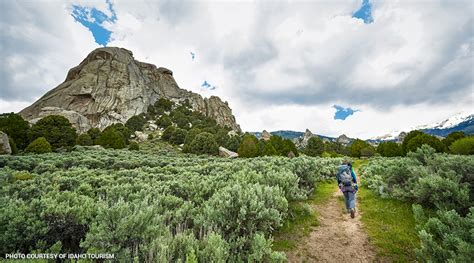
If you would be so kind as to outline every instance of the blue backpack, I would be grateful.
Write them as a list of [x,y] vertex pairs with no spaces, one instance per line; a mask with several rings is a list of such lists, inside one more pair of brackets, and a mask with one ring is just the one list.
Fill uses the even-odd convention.
[[351,169],[348,165],[344,164],[340,166],[337,174],[337,178],[343,185],[344,186],[352,186],[352,181],[353,179],[351,173]]

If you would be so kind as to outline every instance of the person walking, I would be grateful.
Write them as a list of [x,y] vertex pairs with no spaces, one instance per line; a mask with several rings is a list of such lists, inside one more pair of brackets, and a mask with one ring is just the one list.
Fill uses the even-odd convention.
[[336,176],[338,184],[340,189],[344,195],[346,208],[348,213],[350,213],[352,219],[355,217],[356,195],[357,190],[358,192],[357,180],[356,175],[353,168],[352,169],[352,165],[349,161],[345,160],[339,167],[338,172]]

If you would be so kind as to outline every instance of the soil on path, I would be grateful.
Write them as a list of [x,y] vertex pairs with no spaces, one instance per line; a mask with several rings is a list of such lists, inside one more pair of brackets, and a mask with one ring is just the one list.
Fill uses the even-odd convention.
[[375,262],[377,261],[373,247],[370,245],[368,236],[363,229],[358,208],[358,204],[356,204],[357,213],[354,219],[350,218],[350,214],[346,213],[343,196],[339,189],[335,185],[335,191],[330,200],[322,204],[313,205],[313,209],[317,212],[320,225],[314,228],[308,237],[303,238],[294,250],[287,252],[288,262]]

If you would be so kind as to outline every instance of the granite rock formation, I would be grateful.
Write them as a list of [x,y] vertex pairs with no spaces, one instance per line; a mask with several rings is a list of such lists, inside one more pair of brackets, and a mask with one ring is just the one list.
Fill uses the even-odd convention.
[[9,139],[8,135],[5,133],[1,131],[0,132],[0,154],[8,154],[8,155],[12,153],[12,150],[10,146]]
[[171,70],[135,60],[131,51],[122,48],[112,47],[103,47],[93,51],[77,66],[70,69],[64,82],[47,93],[37,101],[20,112],[23,117],[31,122],[35,122],[42,117],[53,114],[61,115],[69,119],[79,132],[84,132],[93,126],[102,129],[114,123],[124,123],[131,117],[147,111],[148,106],[153,104],[160,98],[165,98],[175,101],[183,101],[187,99],[193,108],[214,119],[222,126],[227,126],[236,131],[241,131],[227,102],[223,102],[219,97],[204,98],[200,95],[180,88],[175,81]]

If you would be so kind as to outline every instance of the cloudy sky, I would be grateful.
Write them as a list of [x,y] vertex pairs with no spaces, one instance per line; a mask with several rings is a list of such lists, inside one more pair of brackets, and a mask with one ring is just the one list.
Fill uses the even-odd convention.
[[136,59],[171,69],[180,87],[208,96],[216,95],[229,102],[239,124],[245,131],[278,130],[304,130],[308,128],[315,133],[332,136],[344,133],[352,137],[368,138],[441,120],[460,112],[474,112],[474,2],[469,0],[430,1],[426,0],[398,1],[363,0],[265,1],[145,1],[120,0],[68,1],[0,0],[0,54],[2,58],[0,69],[0,112],[19,111],[62,82],[70,68],[76,66],[93,49],[103,46],[118,46],[132,50]]

